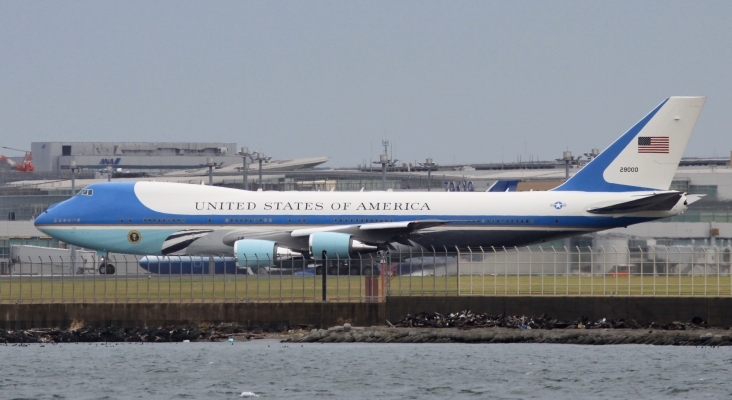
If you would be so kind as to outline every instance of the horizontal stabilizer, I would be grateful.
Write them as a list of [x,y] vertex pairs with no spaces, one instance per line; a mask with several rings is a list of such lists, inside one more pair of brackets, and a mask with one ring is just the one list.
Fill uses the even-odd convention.
[[667,192],[653,195],[640,199],[604,207],[587,209],[589,213],[605,215],[610,214],[624,214],[640,212],[657,211],[667,211],[672,209],[684,194],[680,192]]
[[696,202],[700,200],[707,195],[705,194],[687,194],[686,199],[687,205],[689,205]]

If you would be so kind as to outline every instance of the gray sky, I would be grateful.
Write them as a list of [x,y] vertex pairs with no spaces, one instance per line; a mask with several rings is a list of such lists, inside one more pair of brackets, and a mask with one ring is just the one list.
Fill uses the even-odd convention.
[[728,156],[732,146],[732,1],[679,2],[535,2],[317,1],[265,2],[2,1],[0,7],[0,145],[29,149],[31,141],[232,141],[280,158],[325,155],[333,157],[328,166],[353,166],[379,151],[380,140],[387,137],[395,144],[395,157],[409,162],[430,156],[442,164],[501,161],[534,155],[544,159],[557,158],[566,147],[577,154],[598,146],[601,150],[669,95],[705,95],[709,98],[685,155],[690,156]]

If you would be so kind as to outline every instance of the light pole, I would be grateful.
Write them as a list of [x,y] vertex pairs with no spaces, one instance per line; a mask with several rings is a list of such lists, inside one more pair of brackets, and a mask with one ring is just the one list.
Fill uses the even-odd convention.
[[569,171],[570,165],[574,163],[579,161],[579,159],[583,156],[573,157],[571,151],[564,151],[563,153],[563,157],[559,159],[555,159],[558,161],[563,161],[565,164],[565,181],[570,179],[569,178]]
[[113,174],[113,168],[111,166],[107,166],[109,167],[106,167],[106,171],[108,178],[108,182],[111,182],[112,172]]
[[382,190],[385,191],[387,190],[386,185],[386,170],[388,165],[393,165],[399,160],[390,160],[388,153],[389,141],[385,140],[382,140],[382,144],[384,147],[384,154],[379,155],[379,161],[374,161],[373,164],[381,164],[382,168]]
[[213,184],[213,172],[214,162],[213,158],[209,157],[207,159],[206,165],[208,168],[209,182],[209,186],[212,186]]
[[259,189],[262,189],[262,170],[263,162],[267,162],[273,157],[269,157],[264,154],[265,153],[259,152],[255,152],[254,154],[256,155],[254,159],[259,162],[259,179],[258,186],[259,184]]
[[437,164],[433,162],[433,159],[429,158],[427,158],[425,163],[423,165],[427,167],[428,169],[428,191],[431,191],[431,171],[432,167],[436,166]]
[[72,196],[76,194],[75,185],[75,175],[77,168],[78,170],[76,161],[72,160],[69,164],[69,168],[71,171],[71,186]]
[[239,155],[241,155],[243,159],[243,188],[244,190],[248,190],[248,169],[247,160],[252,156],[249,152],[248,148],[246,147],[242,147],[240,153],[239,151]]

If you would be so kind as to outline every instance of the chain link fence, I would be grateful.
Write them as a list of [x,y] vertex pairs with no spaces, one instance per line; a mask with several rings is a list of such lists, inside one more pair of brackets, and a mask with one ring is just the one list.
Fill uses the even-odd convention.
[[171,256],[167,257],[116,255],[104,260],[89,252],[72,260],[70,256],[19,257],[0,271],[0,303],[176,303],[259,302],[382,302],[389,296],[559,296],[570,295],[595,296],[732,296],[730,270],[732,249],[728,247],[681,247],[598,248],[477,248],[403,252],[364,255],[357,258],[319,261],[298,260],[282,261],[266,268],[256,259],[239,266],[233,257]]

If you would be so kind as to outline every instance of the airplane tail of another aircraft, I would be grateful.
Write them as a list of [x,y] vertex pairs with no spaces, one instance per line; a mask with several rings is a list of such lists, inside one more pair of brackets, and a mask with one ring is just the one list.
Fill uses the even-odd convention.
[[668,190],[674,175],[705,101],[707,97],[670,97],[664,101],[567,181],[553,190],[558,191],[614,192],[652,190]]

